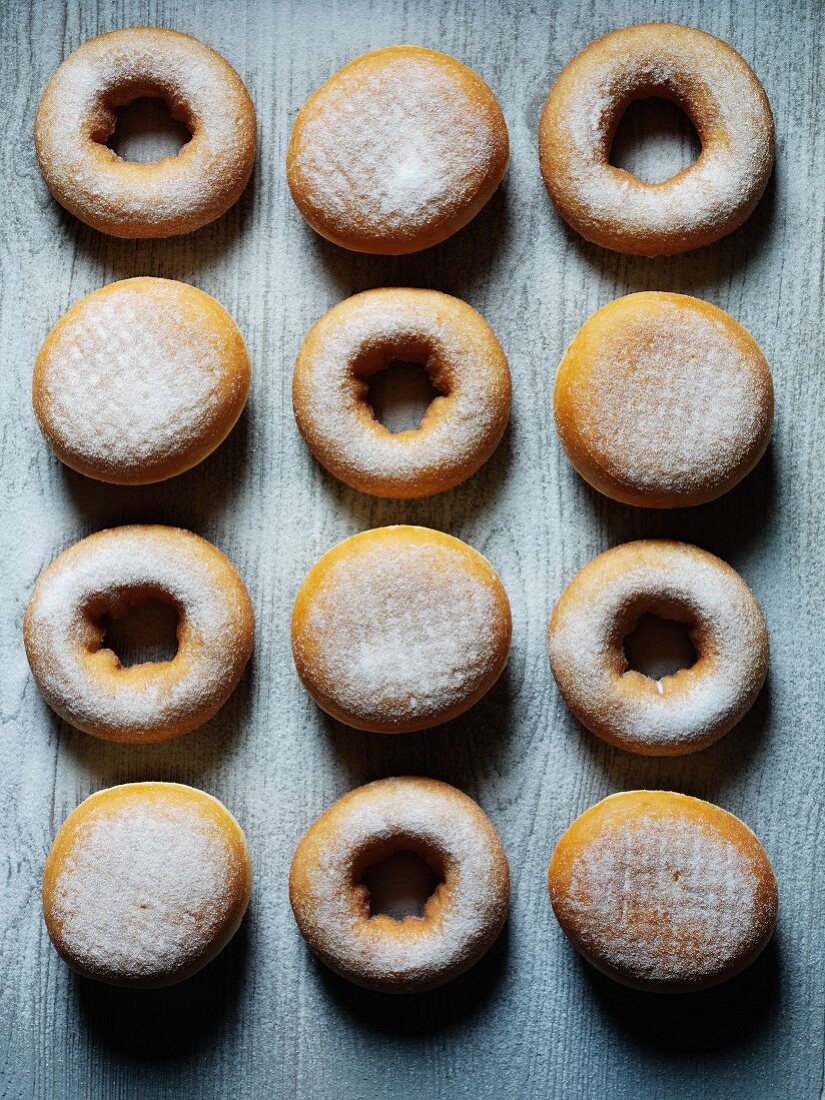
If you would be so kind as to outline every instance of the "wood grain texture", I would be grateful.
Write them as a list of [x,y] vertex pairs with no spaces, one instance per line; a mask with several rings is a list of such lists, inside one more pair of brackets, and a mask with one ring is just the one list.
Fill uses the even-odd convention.
[[[815,0],[692,0],[405,0],[221,0],[6,0],[0,21],[4,121],[0,309],[2,617],[2,894],[0,928],[0,1094],[7,1098],[163,1097],[456,1098],[816,1097],[822,1085],[823,1033],[821,616],[825,591],[821,470],[825,438],[822,323],[825,118],[822,5]],[[709,249],[655,262],[608,253],[579,240],[554,214],[541,184],[535,145],[538,111],[556,73],[588,40],[615,27],[652,18],[695,24],[729,41],[752,63],[771,97],[778,133],[778,170],[755,214],[739,231]],[[143,748],[104,744],[62,725],[39,698],[26,666],[19,627],[33,582],[58,550],[98,528],[136,520],[181,524],[216,542],[234,560],[251,589],[259,622],[254,660],[238,692],[209,726],[176,742]],[[773,367],[778,403],[775,439],[759,469],[728,497],[703,508],[663,514],[629,509],[601,499],[578,478],[562,454],[550,417],[553,376],[564,347],[590,312],[617,295],[642,288],[694,293],[730,311],[756,336]],[[363,781],[408,772],[452,781],[480,801],[502,834],[513,872],[512,917],[502,942],[473,973],[435,993],[397,1001],[349,987],[312,962],[294,924],[287,901],[287,868],[300,833],[334,798]],[[544,638],[549,611],[568,578],[597,551],[644,534],[681,537],[726,557],[745,575],[764,606],[772,641],[770,681],[747,721],[711,749],[684,759],[641,759],[610,749],[575,725],[550,680]],[[225,55],[246,80],[259,111],[260,151],[252,186],[228,216],[192,236],[169,241],[126,242],[100,236],[61,212],[37,172],[31,133],[36,103],[48,77],[71,48],[102,31],[143,22],[192,32]],[[463,488],[420,502],[382,502],[343,488],[315,465],[296,431],[290,408],[291,366],[304,332],[324,310],[353,291],[390,284],[430,287],[459,295],[488,317],[509,355],[516,389],[512,427],[495,457]],[[771,948],[741,979],[701,996],[657,998],[616,987],[583,964],[562,937],[546,900],[545,871],[554,842],[574,816],[609,792],[632,787],[670,788],[709,798],[748,821],[773,859],[782,894],[779,927]],[[333,542],[367,527],[400,521],[428,524],[461,537],[487,555],[500,571],[513,603],[515,639],[509,670],[487,700],[446,728],[395,739],[354,732],[325,719],[301,689],[290,658],[288,628],[292,599],[307,569]],[[359,256],[330,246],[309,231],[290,202],[282,166],[291,123],[305,98],[341,64],[364,51],[402,41],[443,49],[475,67],[497,91],[510,127],[513,155],[505,185],[472,225],[437,249],[402,259]],[[115,278],[152,274],[186,280],[215,295],[234,314],[248,341],[255,369],[250,408],[223,448],[192,472],[160,486],[129,490],[96,484],[60,467],[38,433],[29,398],[32,363],[45,333],[74,300]],[[214,965],[181,987],[150,994],[112,990],[74,978],[49,947],[38,903],[42,864],[60,821],[88,793],[113,783],[152,778],[190,782],[224,799],[246,829],[255,861],[255,896],[243,930]]]

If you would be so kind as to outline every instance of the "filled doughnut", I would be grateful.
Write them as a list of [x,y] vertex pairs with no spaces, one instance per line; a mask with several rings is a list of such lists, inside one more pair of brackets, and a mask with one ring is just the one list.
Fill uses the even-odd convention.
[[748,967],[768,943],[775,925],[778,902],[777,886],[768,856],[751,830],[733,815],[706,801],[671,792],[638,790],[613,794],[578,816],[559,841],[549,866],[548,881],[551,904],[561,927],[584,958],[614,980],[634,988],[678,992],[698,990],[722,983]]
[[[696,28],[653,22],[618,30],[591,43],[567,65],[551,90],[542,113],[539,131],[540,164],[545,185],[561,217],[585,239],[618,252],[651,257],[676,254],[712,243],[739,227],[751,214],[767,185],[774,161],[774,129],[771,109],[761,84],[745,60],[730,45]],[[651,184],[610,163],[611,146],[617,126],[630,102],[657,96],[677,103],[694,125],[703,149],[695,163],[664,182]]]
[[[134,525],[103,531],[85,538],[59,555],[42,573],[34,589],[24,619],[24,637],[27,656],[37,685],[50,707],[72,726],[109,741],[144,743],[167,740],[192,731],[214,716],[233,692],[251,654],[255,619],[248,592],[230,561],[211,543],[186,531],[164,526]],[[177,652],[172,660],[124,666],[106,643],[106,619],[120,619],[130,608],[155,598],[178,611]]]
[[[476,472],[498,446],[508,422],[512,387],[507,359],[493,331],[481,315],[461,300],[430,289],[372,289],[343,301],[325,314],[310,330],[298,355],[293,380],[293,405],[298,426],[313,454],[329,472],[355,489],[382,497],[403,498],[424,497],[456,486]],[[417,429],[393,433],[379,422],[368,400],[368,380],[395,361],[416,362],[426,368],[437,394]]]
[[[614,746],[647,756],[675,756],[702,750],[728,732],[749,711],[766,678],[768,658],[768,634],[759,603],[741,576],[721,559],[692,545],[666,540],[643,540],[618,546],[594,558],[570,581],[554,609],[548,631],[550,664],[559,690],[572,713],[587,729]],[[623,643],[645,613],[686,624],[698,658],[693,665],[656,680],[630,667]]]
[[364,55],[347,64],[310,97],[296,117],[287,154],[287,180],[296,205],[313,230],[339,245],[360,252],[396,255],[415,252],[440,243],[468,223],[488,201],[500,183],[509,159],[509,137],[502,111],[490,88],[475,72],[449,56],[435,51],[407,45],[381,49]]
[[439,725],[466,711],[487,693],[501,674],[508,659],[512,628],[508,597],[496,572],[484,556],[454,537],[422,527],[402,525],[370,530],[346,539],[323,555],[309,572],[298,593],[292,614],[292,648],[297,671],[307,691],[324,711],[351,727],[381,733],[403,733]]
[[247,907],[251,891],[252,867],[245,837],[237,821],[214,796],[178,783],[144,782],[117,786],[97,792],[80,804],[61,825],[44,867],[42,893],[43,909],[48,933],[60,957],[83,976],[118,986],[153,988],[174,984],[195,974],[217,956],[236,933]]
[[[41,172],[54,198],[80,220],[102,232],[122,238],[161,238],[192,232],[224,214],[239,199],[253,170],[256,148],[256,118],[253,104],[242,80],[225,59],[197,39],[175,31],[151,27],[132,27],[104,34],[81,45],[61,64],[43,92],[35,121],[35,145]],[[106,143],[116,130],[117,109],[143,97],[161,98],[167,103],[171,117],[184,123],[192,135],[178,155],[149,163],[124,162]]]
[[681,294],[650,292],[624,296],[601,308],[586,321],[565,353],[557,373],[554,398],[556,426],[573,467],[597,490],[623,503],[645,507],[668,508],[702,504],[719,497],[740,482],[760,460],[770,440],[774,403],[773,386],[769,366],[752,336],[728,314],[709,303]]
[[[398,994],[425,991],[448,982],[473,966],[496,940],[504,924],[509,902],[509,870],[506,855],[492,823],[472,799],[448,784],[430,779],[406,777],[380,780],[355,789],[334,803],[308,830],[296,848],[289,879],[290,901],[299,929],[317,958],[343,978],[369,989]],[[372,913],[370,891],[363,881],[366,869],[401,851],[413,852],[427,862],[440,881],[424,906],[423,916],[396,919],[383,912]]]
[[32,393],[35,412],[45,437],[61,461],[84,475],[117,484],[146,484],[172,477],[196,465],[221,444],[237,421],[245,405],[250,386],[251,366],[243,337],[229,314],[212,296],[182,282],[156,278],[133,278],[111,284],[78,301],[52,328],[35,362]]

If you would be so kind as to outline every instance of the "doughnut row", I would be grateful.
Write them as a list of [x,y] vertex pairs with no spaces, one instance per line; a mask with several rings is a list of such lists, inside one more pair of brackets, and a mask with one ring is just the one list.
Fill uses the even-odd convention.
[[[589,45],[561,73],[544,104],[539,129],[539,165],[550,198],[563,220],[588,241],[624,253],[656,258],[710,244],[741,226],[762,196],[774,164],[774,121],[762,86],[743,58],[724,42],[691,27],[651,23],[615,32]],[[108,741],[143,744],[179,737],[212,720],[239,684],[254,647],[253,601],[233,563],[213,544],[179,528],[135,524],[97,532],[65,550],[41,573],[24,616],[24,642],[33,677],[50,708],[71,726]],[[679,294],[648,292],[623,296],[593,313],[570,343],[556,373],[553,409],[558,435],[573,467],[591,488],[627,506],[664,509],[707,504],[732,489],[759,463],[770,441],[774,403],[771,370],[754,339],[734,318],[707,302]],[[336,974],[368,989],[396,994],[428,991],[463,974],[493,946],[506,920],[511,887],[507,856],[492,821],[467,794],[434,779],[406,776],[371,782],[341,797],[309,827],[295,849],[288,892],[297,926],[315,955]],[[580,569],[559,598],[547,629],[550,667],[564,701],[581,724],[613,747],[646,756],[682,755],[704,749],[728,732],[751,708],[767,675],[768,637],[761,606],[743,578],[717,556],[683,542],[645,539],[608,550]],[[256,158],[256,112],[242,79],[221,56],[191,36],[155,28],[131,28],[100,36],[73,51],[46,85],[37,114],[34,141],[43,178],[57,201],[91,228],[122,238],[169,237],[198,230],[227,212],[247,187]],[[432,289],[372,289],[336,304],[313,323],[298,353],[291,383],[295,421],[310,452],[327,473],[356,491],[396,500],[454,490],[490,460],[508,428],[512,386],[507,356],[488,322],[467,303]],[[290,631],[296,672],[310,697],[330,719],[369,733],[406,734],[443,726],[483,700],[506,670],[512,636],[511,603],[494,565],[465,542],[430,528],[403,524],[361,532],[330,548],[310,569],[296,595]],[[557,843],[548,871],[549,901],[562,929],[585,959],[616,981],[639,989],[691,991],[720,983],[743,971],[767,945],[777,917],[777,887],[768,856],[749,828],[722,808],[676,792],[637,790],[613,794],[578,816]],[[492,198],[508,167],[509,137],[501,106],[483,79],[452,57],[413,45],[367,53],[346,65],[307,100],[294,122],[285,168],[293,202],[314,231],[336,245],[359,252],[404,256],[439,244],[466,226]],[[71,307],[47,335],[34,367],[32,397],[38,425],[60,461],[83,475],[112,484],[145,485],[183,474],[219,447],[244,413],[252,368],[241,330],[223,306],[205,292],[175,280],[132,277],[99,289]],[[61,957],[81,975],[115,985],[154,988],[185,980],[213,960],[240,927],[252,889],[252,863],[242,827],[216,797],[177,783],[143,781],[97,791],[64,820],[45,864],[42,895],[47,932]],[[655,94],[679,103],[696,127],[703,149],[695,164],[660,184],[645,183],[609,162],[614,133],[629,103]],[[192,135],[177,155],[147,165],[124,161],[111,147],[119,108],[142,96],[160,96]],[[370,382],[399,362],[423,367],[436,393],[418,427],[392,432],[374,410]],[[112,624],[152,600],[177,615],[176,650],[172,658],[125,665],[111,646]],[[659,676],[636,668],[629,639],[649,616],[683,625],[696,659]],[[420,912],[394,915],[381,908],[371,881],[376,869],[404,855],[417,857],[434,881]]]

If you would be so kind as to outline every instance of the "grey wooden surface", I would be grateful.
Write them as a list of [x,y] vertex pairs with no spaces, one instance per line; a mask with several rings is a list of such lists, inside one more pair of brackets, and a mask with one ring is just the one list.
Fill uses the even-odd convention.
[[[823,1067],[823,946],[821,649],[823,389],[823,8],[814,1],[510,0],[292,2],[177,0],[7,0],[0,15],[3,120],[0,308],[2,621],[2,918],[0,922],[0,1058],[3,1097],[465,1097],[469,1098],[816,1097]],[[770,95],[778,131],[778,169],[762,203],[742,229],[710,249],[654,262],[600,251],[565,229],[546,199],[537,167],[535,137],[539,108],[559,67],[598,33],[653,18],[696,24],[730,41],[754,66]],[[69,729],[48,712],[28,673],[19,631],[34,579],[57,551],[91,531],[132,520],[181,524],[211,539],[233,557],[252,593],[259,619],[254,662],[234,698],[206,728],[175,742],[144,748],[109,745]],[[700,509],[662,514],[629,509],[601,499],[578,479],[561,452],[550,418],[554,369],[567,342],[591,311],[617,295],[642,288],[698,294],[735,314],[758,339],[773,366],[778,400],[775,440],[758,470],[730,496]],[[744,574],[763,603],[772,636],[770,681],[750,716],[721,743],[691,758],[651,761],[612,750],[575,726],[551,683],[543,641],[549,610],[568,578],[597,551],[643,535],[675,535],[722,554]],[[294,925],[285,890],[289,863],[300,833],[337,796],[372,777],[422,773],[454,782],[480,801],[502,834],[513,872],[512,918],[499,946],[468,976],[427,996],[395,1000],[351,988],[313,963]],[[222,52],[240,71],[258,107],[261,150],[253,182],[237,208],[193,236],[162,242],[123,242],[97,235],[53,203],[36,169],[31,132],[42,85],[71,48],[106,29],[144,23],[187,30]],[[345,489],[314,464],[294,427],[289,398],[292,361],[304,332],[321,312],[352,292],[387,284],[433,287],[465,298],[491,321],[509,356],[516,386],[512,427],[495,458],[467,485],[425,502],[381,502]],[[632,787],[670,787],[711,799],[747,820],[767,847],[781,886],[781,910],[776,940],[741,979],[701,996],[658,998],[625,990],[594,974],[565,943],[548,906],[544,873],[554,841],[578,813],[609,792]],[[393,739],[353,732],[323,717],[299,687],[288,648],[291,601],[306,570],[329,545],[358,530],[401,520],[431,525],[459,536],[486,554],[500,570],[513,604],[515,635],[510,669],[485,701],[449,727]],[[505,185],[471,226],[437,249],[403,259],[358,256],[326,244],[309,230],[291,204],[282,169],[291,122],[307,95],[341,64],[364,51],[402,41],[443,49],[478,69],[500,96],[514,150]],[[226,444],[197,470],[158,487],[119,490],[63,470],[40,437],[29,403],[32,362],[45,333],[73,301],[111,280],[142,274],[185,279],[217,296],[237,318],[251,349],[255,375],[249,410]],[[39,909],[39,875],[54,832],[78,801],[102,786],[142,778],[176,779],[223,798],[246,828],[255,860],[255,894],[244,928],[216,963],[183,986],[152,994],[117,991],[76,979],[50,949]],[[666,173],[691,157],[690,136],[659,111],[642,109],[623,137],[622,161]]]

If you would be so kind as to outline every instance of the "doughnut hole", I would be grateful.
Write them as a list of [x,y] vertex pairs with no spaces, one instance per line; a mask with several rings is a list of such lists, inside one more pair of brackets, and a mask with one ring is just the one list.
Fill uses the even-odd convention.
[[355,856],[353,867],[353,884],[358,896],[360,910],[367,918],[396,923],[409,919],[431,920],[445,901],[447,874],[445,856],[434,848],[422,843],[419,837],[396,835],[388,839],[377,840]]
[[132,589],[126,589],[105,600],[99,597],[91,600],[83,612],[87,629],[86,648],[94,657],[103,658],[118,672],[148,664],[169,664],[177,658],[184,625],[181,610],[166,592],[147,586],[139,586]]
[[655,680],[674,675],[680,671],[692,667],[698,659],[697,651],[691,639],[689,627],[686,623],[646,612],[641,615],[636,625],[624,638],[623,645],[626,660],[629,668]]
[[393,359],[387,367],[374,373],[368,380],[367,400],[377,420],[389,431],[395,433],[419,429],[431,404],[440,394],[433,384],[427,369],[422,364]]
[[630,102],[616,124],[610,150],[609,163],[615,167],[620,168],[646,183],[655,184],[671,179],[695,163],[702,151],[702,145],[692,121],[680,104],[663,96],[653,95]]
[[191,130],[182,119],[173,117],[166,99],[146,96],[117,108],[114,130],[105,143],[122,160],[141,163],[154,163],[166,157],[175,157],[192,138]]

